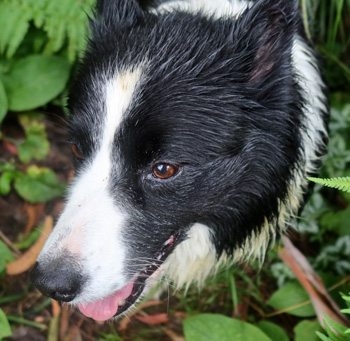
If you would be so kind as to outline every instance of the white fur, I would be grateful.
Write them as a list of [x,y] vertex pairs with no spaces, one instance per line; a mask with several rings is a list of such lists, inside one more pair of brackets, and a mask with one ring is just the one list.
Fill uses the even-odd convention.
[[210,239],[210,229],[205,225],[197,223],[190,230],[188,234],[188,238],[177,246],[173,252],[162,266],[164,276],[174,282],[178,288],[182,287],[185,284],[187,289],[192,282],[197,282],[200,286],[208,275],[216,269],[218,265],[215,248]]
[[174,10],[179,10],[192,13],[196,13],[200,11],[202,13],[209,16],[214,16],[214,18],[226,17],[233,17],[238,15],[244,10],[252,5],[252,1],[236,0],[231,1],[227,0],[194,0],[176,1],[177,0],[163,3],[156,10],[161,13],[170,12]]
[[128,227],[124,225],[128,213],[116,206],[109,190],[109,179],[113,165],[111,152],[115,134],[121,123],[123,115],[132,101],[142,69],[137,69],[133,71],[129,70],[116,74],[114,78],[107,81],[105,87],[105,100],[107,111],[104,119],[103,134],[101,145],[93,159],[79,174],[72,185],[66,206],[38,259],[39,262],[45,262],[64,255],[67,250],[75,257],[84,274],[88,274],[90,278],[88,285],[72,303],[86,303],[102,298],[123,287],[126,283],[124,273],[129,271],[124,268],[125,250],[126,246],[123,237],[123,231]]

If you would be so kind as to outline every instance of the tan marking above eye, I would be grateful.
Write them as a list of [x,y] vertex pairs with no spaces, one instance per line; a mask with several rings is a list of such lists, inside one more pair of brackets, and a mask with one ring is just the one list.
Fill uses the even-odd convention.
[[74,154],[76,158],[80,159],[84,159],[84,155],[82,155],[82,154],[78,152],[77,146],[74,144],[72,147],[73,154]]

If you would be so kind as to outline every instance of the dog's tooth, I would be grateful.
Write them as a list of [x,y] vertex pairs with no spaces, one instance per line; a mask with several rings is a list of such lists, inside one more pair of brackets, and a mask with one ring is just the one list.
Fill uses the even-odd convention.
[[125,299],[120,299],[118,302],[118,306],[121,306],[125,304]]

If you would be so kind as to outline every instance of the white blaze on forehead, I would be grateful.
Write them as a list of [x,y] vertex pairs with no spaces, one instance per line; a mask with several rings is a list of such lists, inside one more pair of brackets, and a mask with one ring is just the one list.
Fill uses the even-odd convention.
[[117,73],[113,78],[106,81],[105,85],[105,102],[106,112],[103,121],[101,136],[101,142],[95,154],[79,172],[71,187],[66,206],[53,231],[39,256],[38,261],[47,262],[56,257],[64,257],[67,251],[74,256],[76,256],[83,273],[90,277],[88,284],[73,303],[90,302],[109,295],[114,291],[119,289],[126,284],[124,264],[126,249],[123,232],[127,227],[125,225],[127,213],[115,203],[115,198],[111,196],[110,185],[110,180],[112,168],[118,167],[117,160],[113,161],[112,156],[114,139],[122,121],[124,115],[137,93],[137,84],[140,78],[141,68]]
[[124,114],[136,93],[137,84],[141,76],[141,69],[140,67],[133,70],[128,70],[119,73],[112,79],[107,82],[106,87],[106,116],[104,126],[104,130],[101,149],[110,153],[110,150],[107,149],[114,140],[115,134],[121,122]]

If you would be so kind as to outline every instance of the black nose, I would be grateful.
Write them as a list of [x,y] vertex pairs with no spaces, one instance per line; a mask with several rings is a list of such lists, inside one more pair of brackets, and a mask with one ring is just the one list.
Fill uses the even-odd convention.
[[37,262],[30,274],[30,278],[34,285],[45,295],[59,301],[68,302],[72,301],[77,295],[80,292],[83,285],[83,276],[76,271],[72,266],[66,265],[61,261],[55,260],[57,261],[51,262],[44,266]]

